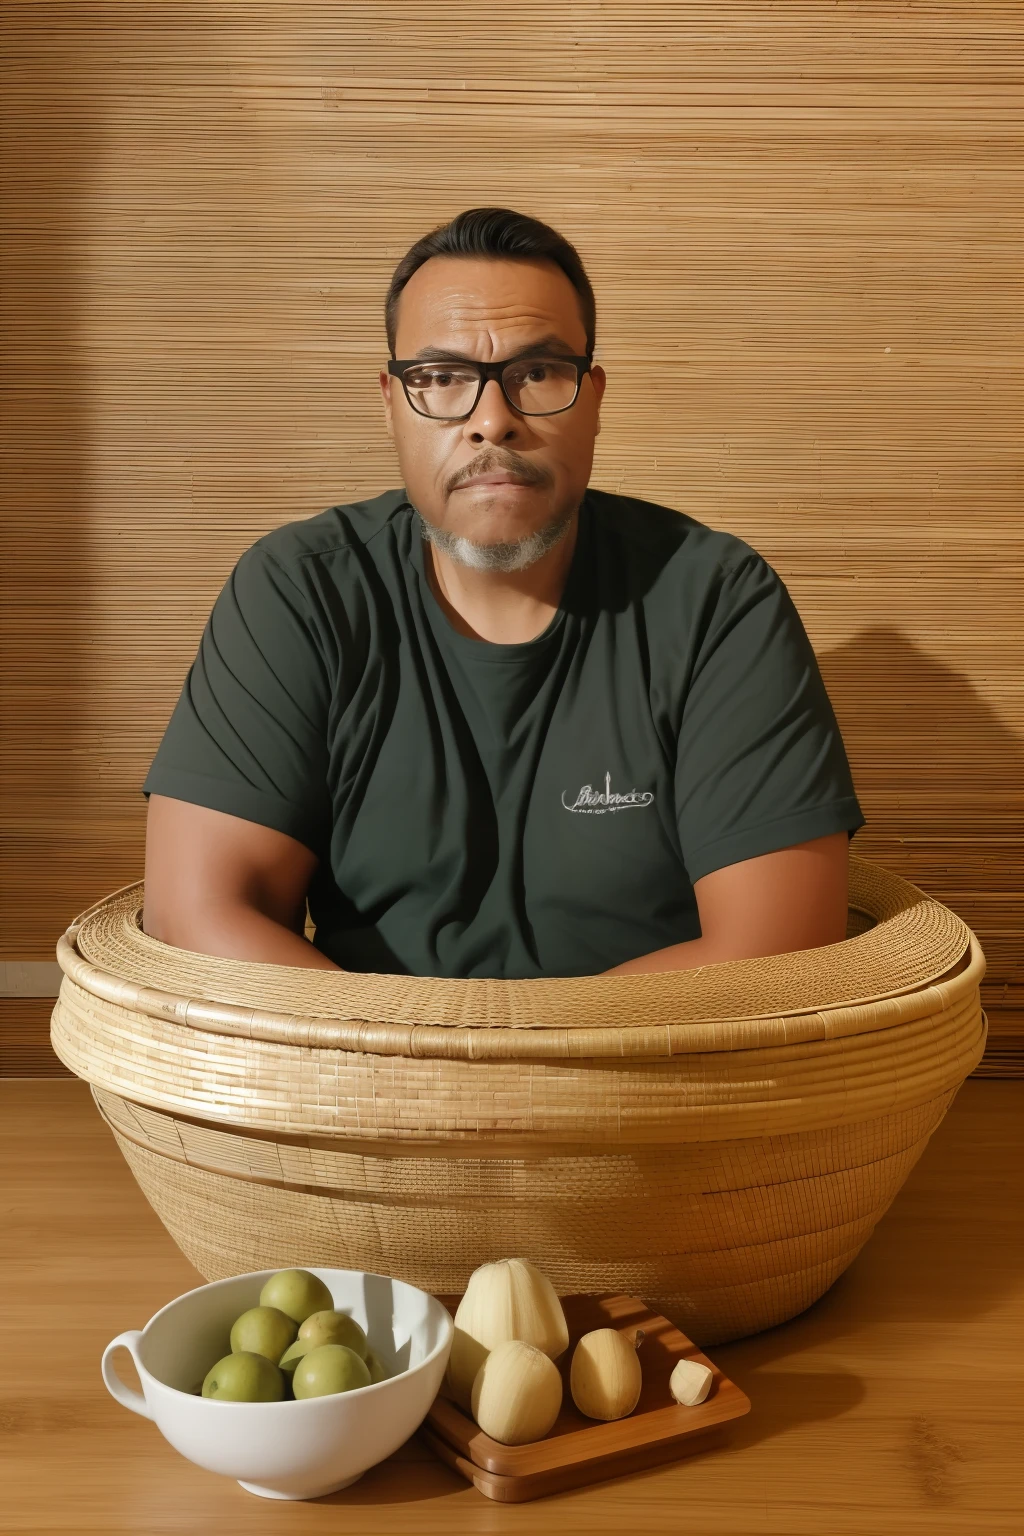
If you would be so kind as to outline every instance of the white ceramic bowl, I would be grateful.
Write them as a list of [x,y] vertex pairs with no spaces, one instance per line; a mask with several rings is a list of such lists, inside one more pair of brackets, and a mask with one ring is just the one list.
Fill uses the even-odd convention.
[[[389,1277],[356,1271],[318,1268],[310,1270],[329,1287],[335,1307],[349,1312],[360,1323],[391,1378],[347,1393],[269,1403],[238,1403],[192,1395],[192,1390],[216,1361],[230,1352],[230,1326],[243,1311],[258,1304],[261,1288],[276,1270],[240,1275],[198,1287],[166,1305],[141,1329],[121,1333],[105,1348],[100,1365],[106,1387],[120,1403],[152,1420],[175,1449],[201,1467],[237,1479],[248,1491],[268,1498],[310,1499],[344,1488],[399,1447],[421,1424],[441,1384],[451,1346],[454,1324],[444,1307],[428,1293]],[[127,1387],[115,1373],[112,1355],[122,1345],[133,1355],[145,1396]]]

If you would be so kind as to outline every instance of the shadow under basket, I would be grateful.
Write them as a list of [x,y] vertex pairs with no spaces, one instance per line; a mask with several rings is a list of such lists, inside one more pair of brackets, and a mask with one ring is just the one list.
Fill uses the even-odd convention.
[[84,1080],[148,1200],[184,1253],[207,1280],[265,1268],[316,1264],[382,1272],[439,1294],[460,1292],[479,1263],[519,1254],[534,1261],[562,1294],[620,1292],[641,1297],[701,1345],[724,1342],[784,1321],[813,1303],[857,1256],[985,1048],[986,1022],[978,994],[986,963],[975,935],[954,913],[903,879],[851,855],[849,937],[831,946],[675,973],[534,980],[458,980],[322,971],[222,959],[173,948],[142,932],[143,884],[118,891],[76,919],[57,947],[65,979],[51,1019],[51,1043],[65,1065]]

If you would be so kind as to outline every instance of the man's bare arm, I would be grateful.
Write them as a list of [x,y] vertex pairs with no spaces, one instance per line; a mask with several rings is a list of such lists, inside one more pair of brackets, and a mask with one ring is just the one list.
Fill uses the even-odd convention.
[[280,832],[240,818],[154,793],[148,799],[143,926],[146,933],[175,947],[230,958],[331,970],[340,969],[304,937],[306,892],[319,860],[304,844]]
[[818,947],[845,939],[847,926],[849,838],[845,830],[719,869],[693,883],[702,929],[701,937],[639,956],[610,969],[605,975],[683,970],[731,960],[759,957]]

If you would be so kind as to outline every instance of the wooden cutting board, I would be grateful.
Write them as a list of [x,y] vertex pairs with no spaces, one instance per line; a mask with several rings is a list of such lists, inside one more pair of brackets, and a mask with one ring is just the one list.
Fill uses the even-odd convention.
[[[563,1405],[555,1426],[543,1440],[522,1446],[506,1446],[488,1437],[444,1392],[435,1400],[420,1433],[432,1450],[488,1497],[505,1502],[520,1502],[674,1460],[709,1448],[722,1439],[730,1422],[750,1411],[750,1400],[676,1327],[636,1298],[620,1295],[600,1296],[580,1295],[561,1297],[571,1342],[558,1364],[563,1378]],[[588,1419],[575,1408],[569,1387],[569,1373],[574,1345],[587,1331],[612,1326],[633,1339],[640,1329],[644,1336],[638,1350],[644,1384],[636,1409],[627,1417],[607,1424]],[[683,1357],[710,1366],[714,1379],[709,1397],[700,1405],[684,1408],[672,1399],[668,1384],[673,1366]],[[443,1295],[439,1298],[453,1316],[460,1297]]]

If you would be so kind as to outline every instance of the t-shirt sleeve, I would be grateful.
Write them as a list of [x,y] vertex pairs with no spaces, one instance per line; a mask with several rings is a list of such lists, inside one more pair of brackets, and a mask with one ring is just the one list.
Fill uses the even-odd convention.
[[851,835],[865,824],[839,727],[804,625],[781,578],[756,551],[750,550],[725,568],[697,648],[684,707],[677,754],[676,800],[681,847],[691,883],[717,869],[843,829]]
[[142,794],[156,793],[210,808],[279,830],[317,851],[330,832],[331,810],[327,774],[327,719],[331,688],[307,597],[288,571],[257,543],[241,556],[214,604],[199,647],[144,784]]

